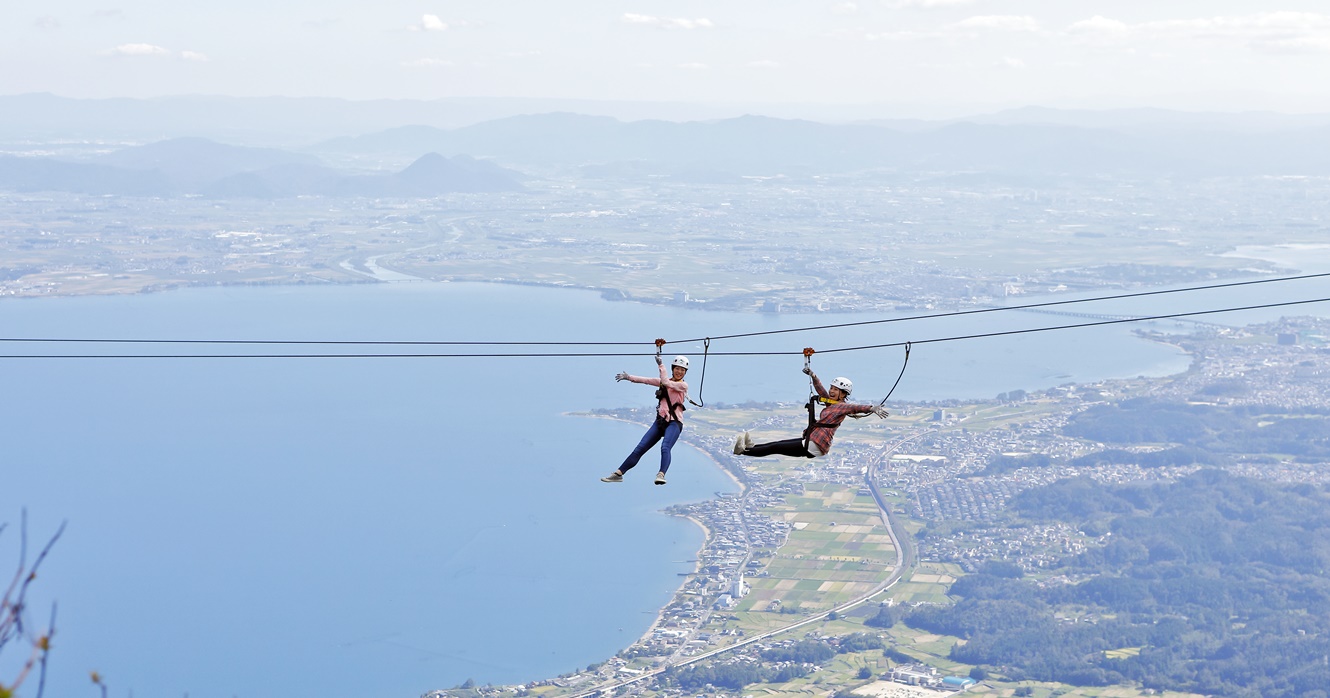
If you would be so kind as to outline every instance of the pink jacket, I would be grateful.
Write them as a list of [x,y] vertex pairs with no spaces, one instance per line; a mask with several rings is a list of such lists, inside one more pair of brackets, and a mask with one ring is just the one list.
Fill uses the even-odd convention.
[[[660,399],[657,412],[659,417],[668,421],[677,421],[682,422],[682,414],[685,409],[688,387],[685,381],[675,381],[670,378],[671,370],[664,364],[658,366],[659,370],[659,378],[653,378],[628,375],[626,379],[631,382],[655,386],[664,386],[668,392],[668,401],[664,398]],[[671,415],[669,403],[675,405],[675,413]]]

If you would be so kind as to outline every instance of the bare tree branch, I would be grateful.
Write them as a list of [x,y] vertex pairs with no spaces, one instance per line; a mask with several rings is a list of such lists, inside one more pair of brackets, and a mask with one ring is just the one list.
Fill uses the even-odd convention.
[[[36,668],[39,677],[36,698],[41,698],[45,687],[48,658],[55,629],[56,607],[53,603],[50,619],[44,634],[34,636],[24,625],[28,591],[37,577],[37,572],[55,544],[64,532],[66,523],[62,522],[55,534],[50,538],[30,567],[27,563],[27,550],[28,538],[27,513],[24,509],[21,520],[19,563],[13,578],[0,598],[0,653],[13,640],[23,641],[31,647],[28,657],[13,680],[7,684],[0,676],[0,696],[12,696]],[[0,524],[0,535],[7,527]]]

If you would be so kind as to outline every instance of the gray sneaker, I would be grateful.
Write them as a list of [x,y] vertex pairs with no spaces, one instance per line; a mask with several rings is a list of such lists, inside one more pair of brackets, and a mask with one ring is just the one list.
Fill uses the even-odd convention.
[[754,447],[754,442],[749,431],[745,431],[742,436],[744,441],[745,449],[750,449]]
[[623,482],[623,477],[620,473],[614,472],[607,476],[601,478],[601,482],[614,483],[619,483]]
[[733,452],[736,456],[742,454],[746,449],[746,445],[744,435],[740,433],[736,438],[733,448]]
[[658,472],[654,481],[654,484],[658,485],[662,485],[666,484],[665,472]]

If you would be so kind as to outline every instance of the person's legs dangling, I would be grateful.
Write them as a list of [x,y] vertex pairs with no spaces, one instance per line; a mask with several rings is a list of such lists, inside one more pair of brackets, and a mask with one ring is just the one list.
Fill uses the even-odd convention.
[[675,421],[669,421],[664,428],[663,439],[661,446],[661,460],[660,473],[667,473],[672,461],[672,449],[681,434],[683,426],[681,422]]
[[755,457],[764,457],[770,455],[780,455],[796,457],[809,457],[808,453],[801,438],[796,438],[754,445],[754,446],[743,451],[740,455]]
[[618,468],[617,473],[624,474],[636,466],[641,457],[665,435],[667,423],[661,418],[657,417],[637,445]]

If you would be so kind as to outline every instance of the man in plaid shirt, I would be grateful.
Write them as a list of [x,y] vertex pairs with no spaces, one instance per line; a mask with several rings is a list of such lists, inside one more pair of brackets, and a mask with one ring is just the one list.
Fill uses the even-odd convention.
[[734,454],[755,457],[778,455],[812,458],[823,456],[829,453],[834,433],[847,416],[872,413],[884,418],[890,414],[883,406],[855,404],[844,402],[852,390],[852,382],[844,377],[835,378],[830,389],[826,389],[811,368],[805,367],[804,372],[810,376],[815,390],[819,396],[828,402],[814,422],[811,418],[812,405],[810,405],[810,425],[805,431],[802,437],[754,445],[749,433],[745,432],[736,438]]

